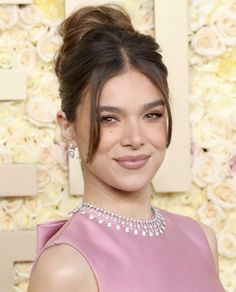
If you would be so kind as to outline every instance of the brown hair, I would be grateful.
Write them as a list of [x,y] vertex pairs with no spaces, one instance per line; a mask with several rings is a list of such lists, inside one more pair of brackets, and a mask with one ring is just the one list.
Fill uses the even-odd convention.
[[55,64],[55,71],[59,80],[59,88],[61,100],[61,108],[65,113],[68,121],[73,122],[76,118],[76,109],[86,95],[90,95],[90,106],[91,110],[90,121],[90,135],[88,155],[87,161],[91,161],[99,144],[100,135],[99,101],[102,88],[107,80],[125,71],[131,67],[146,75],[160,91],[164,99],[166,105],[168,116],[168,147],[171,141],[172,125],[172,119],[169,101],[169,92],[167,80],[168,71],[162,60],[162,56],[159,52],[159,46],[154,39],[150,36],[142,34],[134,30],[129,15],[119,6],[101,5],[99,6],[88,6],[78,9],[61,24],[60,29],[60,33],[63,38],[63,43],[59,50]]

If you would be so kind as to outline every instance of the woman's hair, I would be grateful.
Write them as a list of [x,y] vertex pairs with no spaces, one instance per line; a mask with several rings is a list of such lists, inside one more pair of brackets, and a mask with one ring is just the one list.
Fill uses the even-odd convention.
[[63,42],[57,54],[55,65],[55,71],[59,81],[59,89],[61,100],[61,108],[65,113],[68,121],[73,123],[76,119],[76,111],[77,107],[85,96],[89,96],[91,113],[90,118],[90,137],[87,162],[91,161],[97,149],[100,139],[100,125],[99,104],[101,92],[104,85],[109,79],[124,72],[132,68],[147,76],[161,93],[166,105],[168,116],[168,147],[170,143],[172,128],[172,121],[171,112],[169,104],[169,92],[167,80],[167,69],[162,60],[162,57],[159,52],[159,46],[153,37],[142,34],[134,30],[129,15],[119,6],[115,5],[101,5],[99,6],[87,6],[76,10],[73,14],[63,21],[60,27],[60,33],[63,38]]

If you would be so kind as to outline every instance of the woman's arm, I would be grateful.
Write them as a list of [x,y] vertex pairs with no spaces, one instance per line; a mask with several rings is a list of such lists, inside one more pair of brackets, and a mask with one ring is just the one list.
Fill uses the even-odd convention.
[[209,245],[211,249],[215,264],[217,273],[219,276],[219,272],[218,255],[218,249],[217,240],[214,232],[211,228],[204,224],[200,222],[199,223],[203,230],[205,234],[208,241]]
[[90,267],[84,257],[76,250],[72,247],[68,245],[58,245],[45,250],[40,257],[38,262],[32,275],[30,279],[28,288],[27,292],[43,292],[47,291],[54,292],[97,292],[96,282],[92,271]]

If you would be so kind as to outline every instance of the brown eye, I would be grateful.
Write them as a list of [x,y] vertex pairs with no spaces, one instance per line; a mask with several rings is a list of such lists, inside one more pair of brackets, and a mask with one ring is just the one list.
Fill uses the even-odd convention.
[[115,117],[113,116],[108,115],[110,116],[107,115],[105,116],[101,116],[100,119],[101,123],[106,123],[111,124],[116,122],[117,121],[119,120]]
[[154,113],[150,113],[145,116],[146,119],[152,120],[157,119],[163,116],[163,113],[155,112]]

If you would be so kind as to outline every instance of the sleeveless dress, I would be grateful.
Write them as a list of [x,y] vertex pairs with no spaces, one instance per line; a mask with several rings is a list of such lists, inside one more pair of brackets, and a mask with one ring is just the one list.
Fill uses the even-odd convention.
[[99,292],[223,292],[224,290],[218,277],[215,266],[213,256],[204,233],[198,223],[191,218],[159,209],[159,211],[165,219],[166,225],[166,229],[164,233],[158,236],[148,237],[140,236],[111,228],[90,219],[86,216],[76,212],[68,219],[49,222],[37,225],[37,256],[34,262],[31,272],[32,273],[37,262],[42,252],[46,249],[53,246],[61,244],[67,244],[79,251],[85,258],[93,271]]

